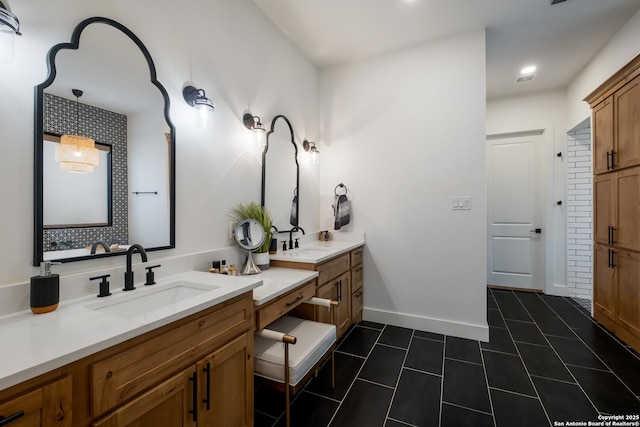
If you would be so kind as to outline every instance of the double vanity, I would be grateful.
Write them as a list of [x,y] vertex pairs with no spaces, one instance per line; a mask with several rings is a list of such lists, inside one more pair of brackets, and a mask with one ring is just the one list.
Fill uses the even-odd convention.
[[307,311],[303,301],[315,295],[340,300],[340,312],[335,321],[341,333],[361,318],[363,236],[358,235],[353,240],[303,243],[300,248],[272,255],[272,268],[256,275],[238,277],[192,271],[161,278],[155,286],[138,286],[133,292],[117,292],[106,298],[85,297],[61,303],[57,311],[37,316],[25,311],[0,317],[0,340],[6,345],[0,366],[0,415],[7,417],[17,415],[15,425],[70,426],[121,426],[138,423],[142,425],[253,425],[253,331],[290,312],[322,321],[329,321],[313,311]]

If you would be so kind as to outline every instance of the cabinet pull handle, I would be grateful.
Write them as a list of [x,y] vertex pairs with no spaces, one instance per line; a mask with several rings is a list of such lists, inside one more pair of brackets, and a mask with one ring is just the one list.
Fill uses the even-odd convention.
[[339,280],[338,283],[338,301],[342,301],[342,280]]
[[24,416],[24,411],[20,411],[16,413],[7,417],[1,416],[0,414],[0,426],[4,426]]
[[610,163],[611,152],[609,151],[607,151],[606,156],[607,156],[606,160],[607,166],[606,164],[606,169],[607,171],[611,170]]
[[303,295],[299,295],[295,300],[286,304],[287,307],[289,307],[295,304],[300,300],[303,299]]
[[615,260],[615,256],[616,252],[615,250],[611,250],[611,267],[612,269],[616,267]]
[[210,409],[210,402],[211,402],[210,398],[211,390],[210,391],[211,385],[211,366],[209,361],[206,366],[203,370],[206,372],[206,398],[202,400],[204,401],[202,402],[206,404],[206,410],[209,411]]
[[606,244],[611,245],[611,226],[608,226],[608,243]]
[[611,170],[615,169],[615,154],[616,154],[615,150],[611,150]]
[[615,245],[616,241],[615,243],[614,233],[617,229],[615,227],[611,226],[611,230],[610,245]]
[[198,401],[197,397],[198,393],[197,382],[197,372],[194,372],[190,378],[188,379],[193,383],[192,386],[192,390],[193,394],[192,399],[192,409],[188,411],[191,415],[192,413],[192,418],[193,422],[197,422],[197,415]]
[[611,263],[612,265],[611,258],[611,249],[608,249],[608,268],[611,268]]

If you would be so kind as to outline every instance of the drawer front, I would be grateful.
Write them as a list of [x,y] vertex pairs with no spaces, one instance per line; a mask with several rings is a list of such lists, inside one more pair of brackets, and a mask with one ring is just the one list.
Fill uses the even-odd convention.
[[321,264],[316,267],[316,269],[319,273],[318,279],[318,283],[320,286],[333,279],[343,273],[350,269],[350,254],[346,253],[331,260]]
[[272,322],[303,303],[305,301],[314,296],[315,296],[316,286],[316,280],[314,279],[288,293],[281,296],[264,307],[259,308],[256,312],[256,329],[262,329]]
[[354,293],[361,288],[362,288],[363,284],[363,265],[361,264],[354,267],[351,271],[351,276],[352,280],[351,283],[352,289],[351,287],[351,292]]
[[362,263],[363,261],[363,247],[361,247],[356,249],[351,252],[351,266],[353,267],[358,265]]
[[221,307],[201,315],[197,315],[169,332],[127,348],[106,359],[90,366],[92,411],[95,418],[135,396],[179,370],[244,332],[252,328],[253,316],[253,302],[251,293],[247,293],[242,296],[221,304]]
[[351,305],[352,311],[351,316],[351,320],[353,324],[362,320],[363,300],[363,292],[365,291],[361,288],[352,294]]

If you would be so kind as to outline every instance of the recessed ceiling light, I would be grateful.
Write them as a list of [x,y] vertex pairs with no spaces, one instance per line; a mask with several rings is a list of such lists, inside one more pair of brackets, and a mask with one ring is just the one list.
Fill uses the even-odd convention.
[[528,66],[527,66],[521,69],[521,75],[523,75],[532,74],[536,72],[537,68],[536,66],[532,65]]

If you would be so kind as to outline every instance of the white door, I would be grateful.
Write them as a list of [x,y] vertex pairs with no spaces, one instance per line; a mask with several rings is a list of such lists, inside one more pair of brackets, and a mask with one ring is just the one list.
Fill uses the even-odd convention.
[[542,131],[530,133],[492,135],[487,137],[487,219],[488,223],[487,274],[487,284],[514,288],[544,290],[544,253],[543,198],[542,153],[544,137]]

